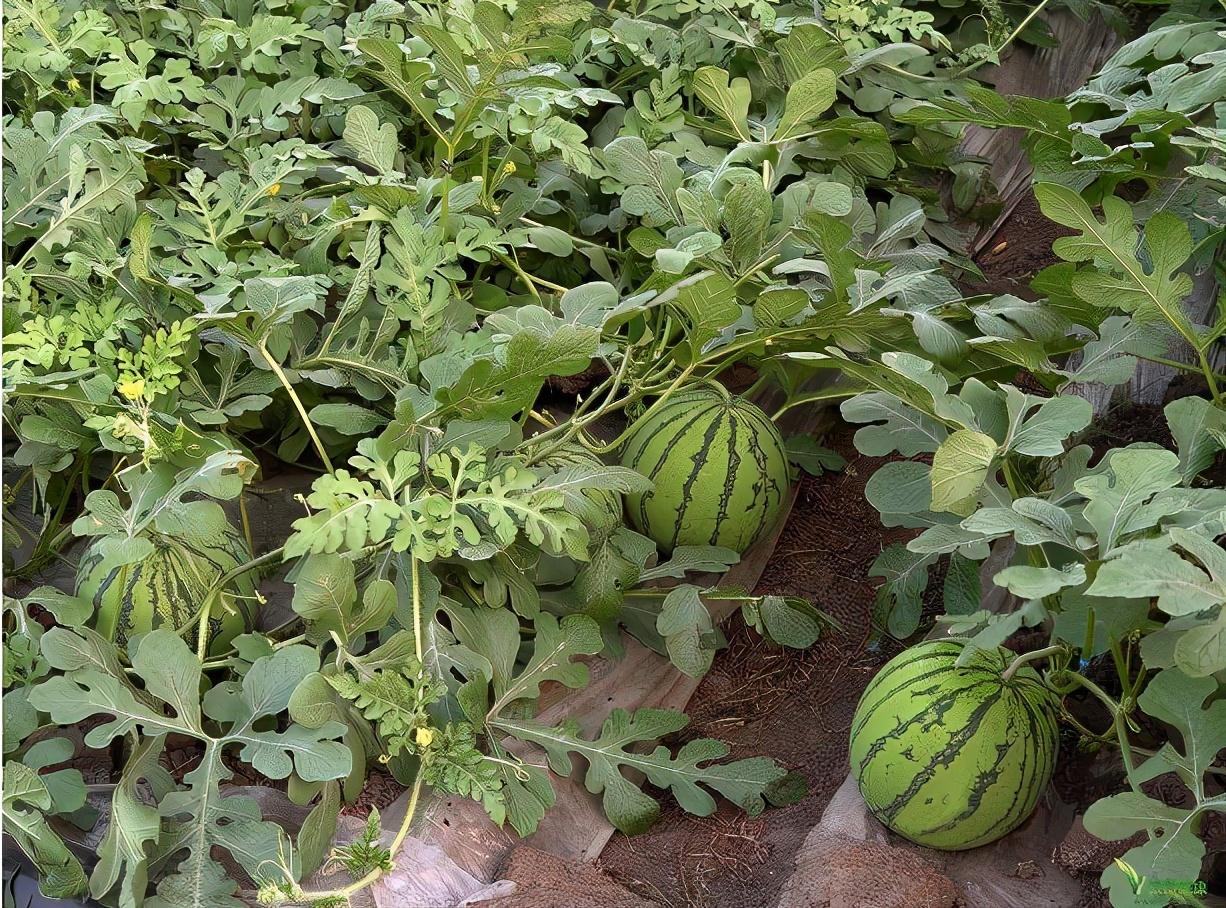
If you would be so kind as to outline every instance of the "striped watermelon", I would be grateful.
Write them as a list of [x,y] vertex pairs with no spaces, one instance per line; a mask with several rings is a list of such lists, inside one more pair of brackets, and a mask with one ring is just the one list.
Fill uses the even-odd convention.
[[903,652],[884,666],[866,689],[856,711],[851,730],[850,766],[866,803],[875,816],[894,831],[919,844],[945,850],[969,849],[999,839],[1029,817],[1052,774],[1057,746],[1057,699],[1028,665],[1003,682],[1002,673],[1014,657],[1008,650],[975,651],[966,667],[954,666],[965,645],[959,639],[925,642]]
[[[77,570],[76,596],[94,602],[96,631],[124,646],[129,637],[163,625],[179,628],[190,623],[213,584],[226,572],[252,559],[245,538],[227,522],[220,531],[201,536],[167,536],[152,533],[147,537],[154,545],[153,555],[137,563],[121,564],[108,557],[105,538],[98,540],[84,555]],[[214,646],[227,646],[234,636],[249,628],[251,621],[250,608],[255,592],[253,574],[241,575],[215,603],[210,623]]]
[[789,485],[788,462],[782,439],[768,416],[754,404],[730,394],[721,384],[708,383],[670,397],[635,425],[622,451],[622,464],[640,472],[655,483],[651,491],[627,496],[627,510],[631,523],[668,553],[679,545],[719,545],[742,552],[775,522]]

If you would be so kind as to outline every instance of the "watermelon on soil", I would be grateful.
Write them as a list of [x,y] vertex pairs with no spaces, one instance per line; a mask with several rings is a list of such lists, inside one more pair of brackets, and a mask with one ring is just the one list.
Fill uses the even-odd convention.
[[[87,551],[79,564],[75,595],[94,603],[94,626],[98,633],[124,646],[129,638],[161,626],[180,628],[190,623],[213,585],[227,572],[251,559],[251,551],[243,535],[226,522],[198,535],[168,536],[151,532],[147,537],[154,547],[152,554],[137,563],[122,563],[123,559],[111,556],[107,538],[98,539]],[[213,646],[224,646],[251,626],[250,611],[255,592],[253,575],[248,573],[236,578],[215,602],[210,619]]]
[[851,771],[870,810],[885,825],[915,843],[944,850],[964,850],[991,842],[1010,832],[1030,816],[1052,775],[1058,743],[1057,714],[1058,700],[1033,669],[1025,665],[1006,682],[1001,676],[1015,656],[1006,649],[976,650],[965,667],[954,665],[966,646],[960,639],[924,642],[905,651],[886,664],[865,690],[852,722],[850,754]]
[[679,545],[718,545],[742,552],[774,524],[789,486],[788,461],[782,438],[768,416],[753,403],[733,395],[719,384],[704,384],[668,398],[635,425],[622,451],[622,463],[648,477],[654,484],[652,491],[626,496],[629,521],[667,553]]

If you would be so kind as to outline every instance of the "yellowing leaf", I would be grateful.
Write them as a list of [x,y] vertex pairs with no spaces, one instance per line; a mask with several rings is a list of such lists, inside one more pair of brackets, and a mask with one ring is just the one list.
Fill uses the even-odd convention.
[[932,491],[931,510],[944,511],[966,516],[974,510],[975,500],[987,477],[989,468],[997,452],[997,441],[979,432],[963,429],[955,432],[945,439],[934,454],[931,475]]

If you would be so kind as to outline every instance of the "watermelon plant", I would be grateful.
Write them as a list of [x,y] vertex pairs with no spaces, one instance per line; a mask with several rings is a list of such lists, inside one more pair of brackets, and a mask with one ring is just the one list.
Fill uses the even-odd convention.
[[[925,101],[903,116],[921,123],[932,117],[1027,129],[1041,211],[1072,234],[1056,240],[1052,252],[1063,261],[1034,275],[1033,289],[1047,297],[1043,316],[1056,332],[1083,331],[1089,340],[1076,356],[1059,361],[1050,344],[1026,350],[1025,372],[1044,392],[1036,396],[1012,384],[953,372],[928,359],[893,354],[854,368],[872,389],[843,402],[844,418],[863,425],[854,439],[861,452],[909,457],[883,466],[870,480],[867,493],[886,525],[922,529],[910,542],[885,549],[872,571],[885,579],[877,601],[883,626],[902,637],[916,630],[930,568],[945,561],[943,631],[966,639],[953,678],[990,658],[1021,628],[1042,628],[1050,644],[1019,656],[997,675],[1015,677],[1031,663],[1047,662],[1043,684],[1062,700],[1079,693],[1098,703],[1108,727],[1094,731],[1064,708],[1061,716],[1093,746],[1116,745],[1129,789],[1099,800],[1085,812],[1085,829],[1110,842],[1143,832],[1145,840],[1102,871],[1113,906],[1146,905],[1145,879],[1195,880],[1203,874],[1206,820],[1222,803],[1205,781],[1224,739],[1219,682],[1226,671],[1226,567],[1221,540],[1226,532],[1226,492],[1208,475],[1226,447],[1226,399],[1221,370],[1226,298],[1200,312],[1194,270],[1221,280],[1222,206],[1217,75],[1208,65],[1220,55],[1221,23],[1169,15],[1110,59],[1100,74],[1063,104],[969,90],[970,102]],[[1142,441],[1104,451],[1076,441],[1093,417],[1079,390],[1130,383],[1141,359],[1191,375],[1200,393],[1168,400],[1163,408],[1171,446]],[[867,722],[852,741],[866,757],[857,769],[869,806],[889,825],[912,800],[888,801],[872,783],[873,732]],[[979,564],[992,554],[1006,558],[987,578],[1008,593],[1005,609],[983,609]],[[1136,746],[1139,709],[1178,735],[1155,752]],[[1174,808],[1144,785],[1171,771],[1189,793],[1190,804]],[[1139,203],[1126,202],[1113,191],[1130,181],[1143,187]],[[1009,735],[985,729],[983,746],[1006,747]],[[923,644],[898,657],[903,665],[941,644]],[[974,787],[960,786],[951,800],[971,803]],[[915,827],[893,826],[916,839]]]
[[[1101,81],[1073,100],[1015,109],[972,78],[1016,41],[1046,41],[1039,9],[942,3],[640,2],[505,0],[309,4],[295,0],[152,7],[119,0],[21,1],[4,6],[4,417],[5,423],[4,828],[40,870],[44,894],[130,906],[231,908],[244,893],[268,903],[341,904],[389,871],[429,790],[475,801],[495,823],[531,835],[554,803],[557,777],[579,777],[620,831],[647,829],[669,797],[690,814],[713,814],[718,794],[753,815],[796,790],[768,757],[733,759],[719,740],[648,746],[687,727],[679,711],[614,709],[591,724],[542,720],[542,692],[585,687],[592,657],[619,658],[629,634],[697,679],[725,642],[717,617],[732,609],[773,645],[807,648],[830,626],[817,601],[739,590],[717,578],[779,521],[798,470],[838,469],[838,459],[794,421],[838,402],[867,454],[933,455],[882,469],[868,491],[888,523],[926,529],[914,542],[881,553],[882,609],[897,636],[915,631],[926,569],[946,555],[956,631],[969,640],[953,678],[1024,625],[1055,624],[1045,691],[1089,688],[1124,729],[1136,704],[1161,719],[1182,684],[1217,722],[1208,681],[1221,673],[1220,497],[1198,480],[1223,443],[1219,344],[1226,317],[1208,326],[1181,314],[1188,267],[1218,248],[1220,221],[1115,200],[1115,185],[1178,159],[1203,199],[1220,190],[1220,139],[1205,100],[1217,32],[1163,21],[1160,39],[1127,46]],[[964,293],[966,224],[988,170],[957,150],[961,123],[1018,125],[1057,137],[1056,174],[1037,192],[1048,215],[1077,234],[1061,240],[1038,301]],[[1125,447],[1094,467],[1075,442],[1091,415],[1069,383],[1122,380],[1138,356],[1168,362],[1168,335],[1211,394],[1171,404],[1178,453]],[[1049,762],[1038,740],[1015,752],[1008,717],[1044,698],[1033,665],[999,681],[1006,718],[962,729],[999,735],[1030,781],[1000,823],[1021,822]],[[357,841],[332,847],[342,804],[355,802],[375,766],[409,790],[409,806],[387,848],[375,814]],[[99,821],[65,728],[80,725],[85,748],[113,761],[107,821],[91,867],[72,846]],[[990,545],[1007,538],[1034,553],[997,581],[1027,601],[1008,614],[983,614],[973,578]],[[230,786],[239,764],[311,810],[300,830],[286,830]],[[1074,659],[1109,650],[1121,665],[1121,696],[1091,686]],[[280,529],[251,518],[261,500],[295,493],[293,524]],[[1161,757],[1196,785],[1212,757],[1193,748]],[[1177,841],[1191,864],[1195,821],[1218,803],[1202,789]],[[304,882],[330,858],[354,879],[326,891]],[[1120,108],[1098,91],[1145,80],[1155,92]],[[186,774],[168,771],[168,742],[186,742],[198,760]],[[1186,93],[1149,78],[1176,54]],[[1161,584],[1195,574],[1196,599],[1180,604]],[[971,823],[934,843],[970,846],[988,834]],[[918,840],[929,834],[886,803],[881,815]],[[1114,144],[1118,127],[1152,128],[1157,140]],[[1100,102],[1122,112],[1119,126],[1089,126]],[[1132,600],[1108,615],[1093,597]],[[1090,173],[1102,148],[1114,175]],[[1021,369],[1045,390],[1015,387]]]

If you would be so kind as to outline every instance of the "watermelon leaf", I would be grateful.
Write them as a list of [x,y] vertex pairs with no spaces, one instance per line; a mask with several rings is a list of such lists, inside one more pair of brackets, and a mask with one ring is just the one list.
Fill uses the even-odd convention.
[[728,745],[708,737],[688,742],[673,755],[666,746],[658,746],[650,753],[637,753],[632,747],[678,732],[689,723],[684,714],[675,711],[644,708],[631,713],[617,708],[608,715],[597,738],[587,739],[573,720],[552,728],[527,720],[496,719],[493,726],[521,740],[537,744],[545,749],[552,771],[567,778],[575,771],[571,754],[580,756],[589,764],[584,778],[587,790],[603,795],[603,806],[611,823],[624,833],[633,834],[649,828],[660,815],[660,804],[624,775],[625,770],[641,772],[655,787],[670,790],[680,806],[692,815],[709,816],[716,810],[716,801],[704,788],[712,788],[753,816],[764,810],[766,788],[786,775],[786,771],[772,760],[757,757],[715,764],[729,753]]
[[877,509],[884,526],[929,527],[934,524],[948,522],[949,517],[931,512],[931,488],[930,465],[921,461],[894,461],[882,465],[869,479],[864,492],[867,501]]
[[[317,478],[305,503],[315,511],[293,523],[294,531],[285,544],[285,557],[313,553],[353,553],[391,538],[393,552],[413,551],[414,557],[424,562],[456,554],[474,561],[488,560],[522,539],[549,552],[587,560],[588,530],[568,506],[567,477],[542,480],[516,458],[504,458],[491,465],[488,453],[477,446],[437,452],[429,457],[423,474],[416,455],[402,450],[390,461],[380,455],[377,440],[368,438],[359,443],[359,454],[349,460],[356,469],[366,471],[371,480],[361,479],[342,469]],[[613,472],[606,481],[611,488],[638,484],[631,471]]]
[[1011,386],[1004,386],[1008,420],[1002,444],[1002,451],[1031,456],[1055,457],[1063,454],[1066,440],[1089,425],[1093,409],[1086,399],[1071,395],[1060,395],[1048,398],[1037,398],[1019,391]]
[[935,511],[947,511],[967,517],[974,508],[977,497],[988,475],[988,471],[998,452],[997,442],[985,434],[969,430],[958,430],[943,441],[934,455],[930,477],[932,494],[930,508]]
[[1079,363],[1069,376],[1070,381],[1108,385],[1118,385],[1130,380],[1135,373],[1138,355],[1162,356],[1167,347],[1165,334],[1155,326],[1140,323],[1128,316],[1114,315],[1105,319],[1098,328],[1098,339],[1088,342],[1082,350]]
[[[1153,678],[1137,700],[1146,713],[1178,729],[1182,742],[1181,748],[1169,741],[1130,774],[1134,786],[1168,773],[1175,774],[1191,794],[1191,808],[1173,807],[1136,789],[1102,799],[1089,806],[1083,821],[1088,832],[1106,841],[1119,841],[1143,830],[1149,839],[1125,853],[1121,859],[1145,880],[1198,880],[1207,848],[1197,833],[1208,813],[1226,811],[1226,794],[1208,795],[1204,777],[1226,738],[1226,701],[1218,700],[1205,707],[1205,703],[1218,689],[1212,678],[1192,678],[1175,669],[1166,669]],[[1111,893],[1112,904],[1124,908],[1150,903],[1146,891],[1135,891],[1131,881],[1117,864],[1104,870],[1099,880]]]
[[0,802],[6,834],[11,834],[18,846],[35,865],[40,875],[39,888],[46,897],[54,899],[69,898],[86,892],[87,880],[80,862],[48,822],[47,816],[56,812],[55,798],[44,775],[39,773],[37,768],[16,760],[8,760],[3,766],[3,798]]
[[750,141],[748,116],[751,99],[750,80],[743,78],[730,79],[729,73],[714,66],[703,66],[694,75],[694,91],[705,104],[736,130],[737,136],[743,141]]
[[1046,596],[1053,595],[1065,588],[1085,584],[1086,574],[1084,566],[1077,562],[1065,568],[1041,567],[1030,565],[1013,565],[996,574],[993,578],[994,583],[1009,590],[1014,595],[1027,599],[1040,599]]
[[818,610],[807,600],[797,597],[768,595],[745,603],[742,607],[742,614],[747,624],[763,636],[782,646],[799,649],[808,648],[816,642],[825,627],[833,623],[833,619]]
[[846,460],[838,453],[819,444],[816,439],[809,435],[793,435],[785,440],[785,446],[790,462],[799,467],[811,476],[819,476],[826,472],[833,472],[841,470],[846,466]]
[[1077,480],[1074,485],[1075,490],[1088,500],[1083,515],[1096,532],[1099,556],[1105,558],[1112,555],[1124,534],[1153,526],[1161,517],[1179,510],[1182,503],[1175,497],[1161,495],[1180,483],[1178,456],[1171,452],[1162,450],[1125,450],[1114,451],[1105,459],[1106,469]]
[[1090,305],[1130,312],[1139,322],[1163,324],[1175,330],[1193,347],[1199,349],[1199,336],[1183,309],[1183,299],[1192,291],[1192,278],[1180,271],[1193,251],[1189,227],[1168,211],[1154,215],[1145,226],[1144,238],[1149,266],[1138,257],[1138,238],[1131,206],[1113,195],[1103,199],[1104,220],[1100,221],[1075,189],[1043,182],[1035,186],[1035,195],[1044,214],[1061,225],[1080,231],[1078,235],[1056,239],[1052,250],[1066,262],[1094,262],[1096,266],[1073,275],[1072,288],[1075,294]]
[[1226,410],[1205,399],[1192,396],[1173,401],[1164,408],[1164,414],[1175,441],[1180,460],[1180,470],[1183,480],[1189,483],[1212,464],[1216,454],[1226,448]]
[[[99,862],[90,879],[90,894],[100,900],[117,886],[121,904],[139,904],[144,895],[147,881],[149,849],[156,845],[160,837],[162,824],[157,805],[175,786],[172,776],[158,763],[166,741],[162,736],[142,740],[132,752],[111,797],[111,819],[98,851]],[[148,803],[141,797],[139,785],[142,781],[146,784],[155,803]]]
[[100,536],[119,537],[131,543],[149,529],[169,535],[182,534],[205,536],[226,518],[215,503],[184,498],[198,494],[221,500],[237,498],[247,480],[254,475],[256,465],[238,450],[221,450],[212,453],[202,460],[178,471],[169,463],[158,463],[147,469],[137,465],[119,475],[131,502],[125,509],[116,493],[103,489],[90,493],[86,500],[87,513],[72,523],[72,531],[79,536]]
[[912,635],[918,627],[923,604],[922,597],[928,583],[930,566],[936,561],[935,555],[913,553],[900,543],[893,543],[885,548],[875,559],[869,571],[869,577],[883,577],[885,582],[878,589],[875,602],[877,612],[885,614],[890,634],[900,640]]
[[644,570],[640,576],[642,582],[667,578],[682,578],[689,573],[721,573],[740,561],[740,556],[734,550],[718,546],[694,545],[678,545],[667,560]]
[[660,295],[655,302],[659,304],[667,303],[679,310],[689,325],[686,344],[691,360],[696,360],[719,335],[722,330],[737,320],[741,314],[733,282],[723,275],[703,272],[678,283]]
[[[211,908],[232,908],[237,885],[211,855],[213,847],[228,851],[254,879],[261,879],[273,865],[297,878],[297,868],[284,831],[261,818],[259,805],[247,796],[223,795],[218,785],[233,775],[221,757],[228,751],[270,778],[285,778],[294,772],[306,781],[320,781],[347,776],[351,763],[350,749],[336,739],[346,731],[341,723],[327,722],[314,730],[292,723],[284,733],[256,729],[266,717],[281,714],[298,682],[319,668],[319,654],[310,647],[291,645],[256,660],[239,684],[222,684],[200,693],[203,682],[200,660],[172,630],[158,629],[140,638],[132,657],[132,668],[145,685],[136,688],[124,673],[102,668],[118,661],[113,646],[100,638],[57,627],[47,632],[46,656],[55,668],[65,672],[37,685],[31,700],[58,724],[71,725],[97,715],[113,717],[90,730],[85,743],[100,748],[116,737],[139,729],[159,753],[166,734],[186,735],[203,744],[201,764],[184,777],[188,787],[163,792],[157,810],[165,823],[145,863],[133,852],[123,855],[129,874],[147,874],[152,867],[172,860],[185,848],[188,854],[158,887],[160,904],[194,904]],[[108,861],[97,885],[109,888],[116,871]],[[152,759],[149,751],[138,748],[132,760]],[[212,733],[206,720],[220,722],[220,731]],[[98,653],[84,660],[75,654]]]
[[532,656],[522,670],[505,685],[495,685],[496,698],[490,710],[496,715],[509,704],[522,699],[536,699],[540,694],[540,686],[547,682],[554,682],[573,689],[586,686],[589,675],[588,666],[576,659],[599,652],[603,644],[598,625],[590,618],[580,615],[568,616],[559,621],[548,613],[542,613],[536,620],[536,638]]
[[715,652],[723,641],[697,587],[687,584],[682,584],[668,591],[656,621],[656,630],[663,637],[670,660],[680,671],[694,678],[701,678],[711,666]]

